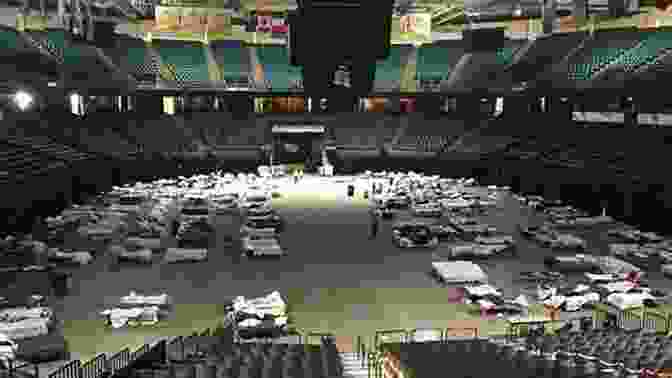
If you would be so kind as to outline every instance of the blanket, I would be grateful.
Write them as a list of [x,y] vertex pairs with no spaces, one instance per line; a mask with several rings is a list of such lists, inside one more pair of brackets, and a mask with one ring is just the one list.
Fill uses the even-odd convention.
[[140,307],[127,309],[115,308],[102,311],[101,314],[106,317],[113,328],[121,328],[127,326],[132,321],[138,321],[148,325],[152,325],[158,323],[159,309],[157,306],[150,306],[148,307]]
[[277,317],[285,316],[286,312],[286,305],[279,292],[275,291],[264,297],[249,299],[249,300],[242,296],[236,297],[233,302],[233,306],[234,312],[240,312],[253,314],[262,319],[266,315],[271,315]]
[[208,254],[207,249],[198,249],[176,248],[168,248],[164,256],[164,261],[168,263],[187,262],[193,262],[202,261],[206,259]]
[[45,318],[31,318],[13,322],[0,322],[0,333],[5,335],[12,340],[18,340],[43,335],[47,334],[49,331],[49,326],[50,320]]

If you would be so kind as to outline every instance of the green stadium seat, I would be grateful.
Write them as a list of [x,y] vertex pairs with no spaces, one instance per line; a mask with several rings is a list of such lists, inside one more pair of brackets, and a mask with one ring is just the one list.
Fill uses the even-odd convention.
[[236,41],[217,41],[211,43],[210,47],[214,58],[217,64],[220,68],[223,76],[222,79],[226,81],[239,82],[246,82],[252,73],[250,59],[249,50]]
[[618,30],[616,31],[598,31],[594,39],[588,41],[583,45],[581,50],[575,56],[571,57],[568,63],[568,78],[573,81],[582,81],[591,80],[595,74],[601,71],[611,64],[618,63],[621,58],[630,50],[639,46],[642,41],[646,38],[646,33],[628,30],[624,31]]
[[156,49],[164,64],[174,68],[175,78],[178,83],[184,85],[206,85],[210,82],[210,78],[207,60],[204,49],[202,44],[189,42],[177,41],[158,40],[151,43]]
[[285,46],[266,45],[257,48],[258,57],[263,67],[266,81],[269,82],[272,90],[283,91],[292,90],[301,79],[302,75],[300,67],[295,67],[290,65],[288,52]]
[[398,88],[401,80],[401,73],[403,57],[402,49],[397,46],[392,46],[390,50],[390,56],[386,59],[377,63],[376,70],[374,87],[381,89],[393,89]]
[[448,57],[451,53],[449,49],[444,47],[430,45],[428,46],[422,46],[418,49],[417,64],[416,69],[418,79],[422,81],[425,80],[441,80],[448,77],[452,68],[449,64]]
[[26,44],[15,30],[2,28],[0,31],[0,49],[13,50],[25,49],[27,47]]
[[668,31],[648,33],[646,37],[640,44],[625,52],[622,57],[618,60],[617,64],[621,66],[626,72],[631,72],[643,65],[647,65],[653,63],[658,56],[663,53],[672,48],[672,34]]
[[123,71],[131,75],[141,81],[153,81],[159,73],[160,63],[158,57],[153,54],[143,40],[120,35],[115,35],[115,46],[108,48],[103,48],[106,55]]

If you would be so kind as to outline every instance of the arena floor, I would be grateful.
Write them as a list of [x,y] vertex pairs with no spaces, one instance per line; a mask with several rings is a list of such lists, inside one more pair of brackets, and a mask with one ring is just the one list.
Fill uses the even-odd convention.
[[[389,222],[383,222],[377,239],[369,240],[368,203],[358,189],[356,199],[346,198],[346,186],[355,179],[351,177],[324,178],[307,176],[298,185],[286,179],[278,182],[283,197],[274,200],[274,205],[286,220],[286,230],[279,241],[290,255],[279,259],[250,260],[240,257],[237,245],[227,247],[223,235],[236,228],[218,219],[217,232],[208,262],[184,264],[125,265],[120,270],[110,269],[105,257],[97,259],[92,265],[73,270],[74,292],[54,305],[75,358],[86,360],[98,353],[117,351],[126,346],[133,348],[161,336],[187,335],[198,329],[213,327],[222,319],[224,302],[238,295],[253,297],[278,289],[287,300],[296,326],[303,330],[328,331],[341,336],[370,336],[379,329],[472,326],[478,318],[468,314],[464,305],[448,304],[448,294],[428,274],[433,256],[431,250],[402,250],[392,246]],[[157,327],[113,330],[106,328],[98,312],[114,304],[132,290],[153,294],[164,292],[174,297],[175,311],[168,320]],[[516,295],[526,288],[512,282],[520,271],[543,270],[543,258],[553,253],[519,238],[518,257],[485,262],[483,266],[493,284],[503,289],[507,297]],[[512,197],[504,197],[484,220],[507,232],[515,233],[516,225],[535,222],[535,216],[530,210],[523,208]],[[590,248],[603,253],[608,245],[597,229],[579,233],[587,238]],[[504,333],[504,322],[500,320],[476,321],[481,333]],[[656,273],[649,276],[655,287],[671,289],[672,283]]]

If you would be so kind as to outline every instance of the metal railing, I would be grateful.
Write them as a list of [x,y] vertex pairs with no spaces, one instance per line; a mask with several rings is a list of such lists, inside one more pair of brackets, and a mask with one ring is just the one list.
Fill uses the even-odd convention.
[[125,348],[109,357],[105,354],[99,354],[92,359],[82,364],[80,360],[74,360],[69,362],[47,376],[50,378],[90,378],[113,377],[116,375],[126,375],[125,370],[132,366],[133,362],[137,361],[144,356],[154,351],[154,348],[164,348],[173,350],[178,349],[179,355],[183,360],[187,358],[187,351],[185,345],[193,346],[196,353],[199,351],[199,344],[193,342],[195,338],[207,336],[213,335],[209,328],[200,333],[197,332],[192,335],[187,337],[179,336],[169,341],[165,339],[158,342],[153,346],[145,344],[132,352],[129,348]]

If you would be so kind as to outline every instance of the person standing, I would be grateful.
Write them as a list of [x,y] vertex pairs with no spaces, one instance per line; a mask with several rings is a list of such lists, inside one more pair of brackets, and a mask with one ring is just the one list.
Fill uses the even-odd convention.
[[375,201],[371,208],[370,212],[371,222],[370,235],[370,239],[375,239],[377,236],[379,229],[379,211],[375,203]]

